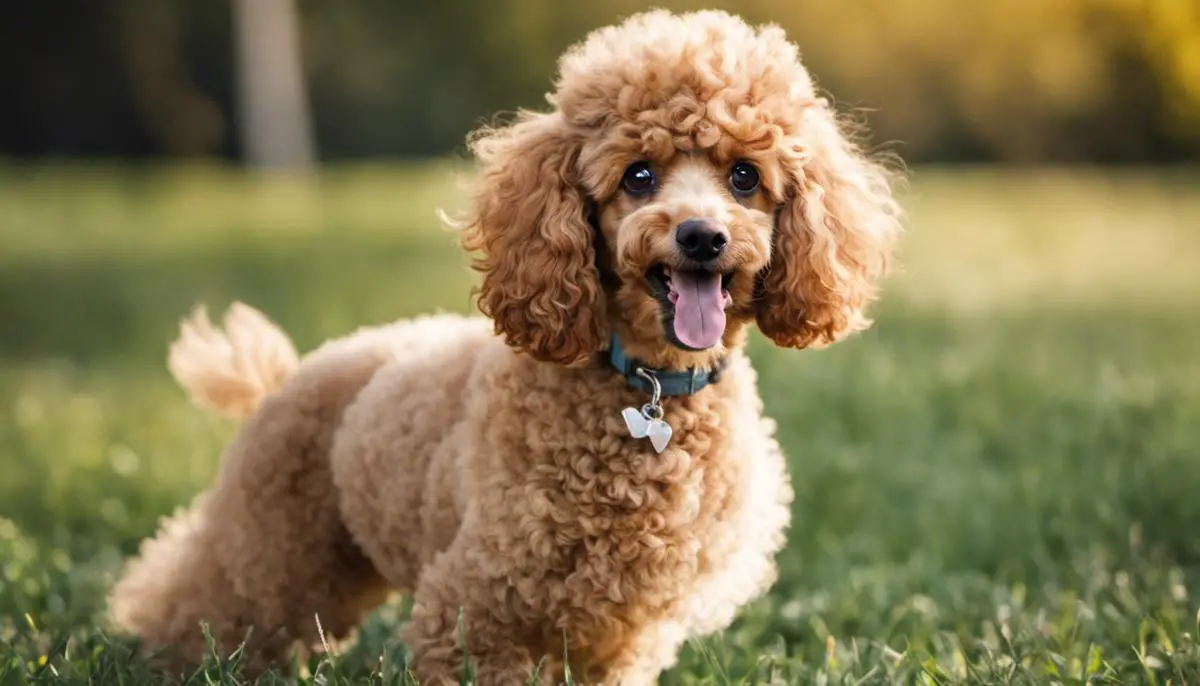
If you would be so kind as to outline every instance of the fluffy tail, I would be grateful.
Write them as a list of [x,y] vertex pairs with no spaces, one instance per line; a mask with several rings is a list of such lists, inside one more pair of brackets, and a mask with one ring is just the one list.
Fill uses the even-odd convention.
[[223,330],[212,326],[204,306],[197,307],[189,317],[181,322],[180,337],[169,347],[168,366],[171,374],[189,395],[195,405],[237,418],[249,415],[265,397],[281,386],[293,373],[300,362],[291,340],[283,331],[258,311],[241,303],[234,303],[225,314]]

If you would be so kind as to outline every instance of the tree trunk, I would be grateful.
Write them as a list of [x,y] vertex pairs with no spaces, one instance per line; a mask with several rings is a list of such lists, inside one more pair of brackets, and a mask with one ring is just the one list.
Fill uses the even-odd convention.
[[299,20],[295,0],[232,0],[236,36],[239,100],[243,153],[248,164],[257,168],[303,170],[312,167],[315,155],[299,45]]

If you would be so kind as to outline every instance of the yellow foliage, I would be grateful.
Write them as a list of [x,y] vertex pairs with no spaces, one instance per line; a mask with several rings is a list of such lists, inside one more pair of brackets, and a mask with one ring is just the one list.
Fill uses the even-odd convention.
[[[981,3],[956,0],[856,0],[848,3],[835,0],[760,0],[753,5],[760,18],[777,21],[796,37],[814,65],[842,87],[844,99],[872,101],[882,112],[883,134],[919,147],[946,135],[952,119],[972,135],[988,142],[1001,157],[1017,158],[1042,156],[1073,123],[1131,97],[1145,97],[1145,89],[1132,81],[1148,76],[1130,68],[1130,59],[1147,62],[1152,80],[1161,83],[1166,109],[1181,136],[1200,128],[1200,0],[989,0]],[[1107,128],[1121,130],[1118,122]]]

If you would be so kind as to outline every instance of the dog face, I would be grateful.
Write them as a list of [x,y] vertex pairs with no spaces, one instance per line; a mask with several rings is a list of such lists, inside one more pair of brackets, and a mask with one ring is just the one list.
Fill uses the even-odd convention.
[[630,354],[658,368],[709,367],[731,347],[740,345],[751,322],[779,345],[798,348],[829,343],[868,325],[862,309],[875,298],[875,282],[886,270],[899,216],[885,171],[858,151],[814,89],[795,49],[776,27],[756,29],[723,12],[677,15],[653,11],[594,33],[563,57],[551,113],[526,113],[508,127],[478,131],[471,145],[482,166],[481,182],[462,238],[482,276],[479,305],[511,345],[544,360],[570,364],[590,359],[617,332]]
[[609,308],[615,315],[610,323],[641,359],[653,358],[662,363],[664,357],[682,368],[700,363],[738,343],[745,324],[754,320],[757,276],[769,263],[776,208],[782,201],[776,162],[770,159],[741,156],[724,160],[706,151],[671,149],[655,159],[638,159],[624,166],[616,189],[606,189],[597,203],[596,222],[603,238],[602,269],[613,277],[607,290]]

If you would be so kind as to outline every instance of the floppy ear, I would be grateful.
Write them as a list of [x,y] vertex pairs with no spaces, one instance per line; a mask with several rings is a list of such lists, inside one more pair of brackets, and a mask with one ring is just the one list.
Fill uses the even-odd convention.
[[496,332],[511,346],[541,360],[569,364],[584,360],[605,343],[605,302],[596,265],[593,237],[584,196],[579,188],[575,168],[578,146],[571,138],[559,114],[523,114],[519,121],[505,128],[482,130],[473,137],[471,147],[482,167],[480,184],[475,195],[472,214],[463,231],[463,246],[478,253],[472,267],[482,275],[478,304],[481,311],[493,319]]
[[876,298],[876,281],[888,271],[892,248],[900,230],[900,215],[885,168],[867,158],[843,135],[833,114],[822,106],[806,111],[799,140],[791,148],[787,165],[792,189],[777,218],[771,262],[761,278],[757,316],[759,328],[779,346],[798,348],[825,345],[870,326],[863,309]]

